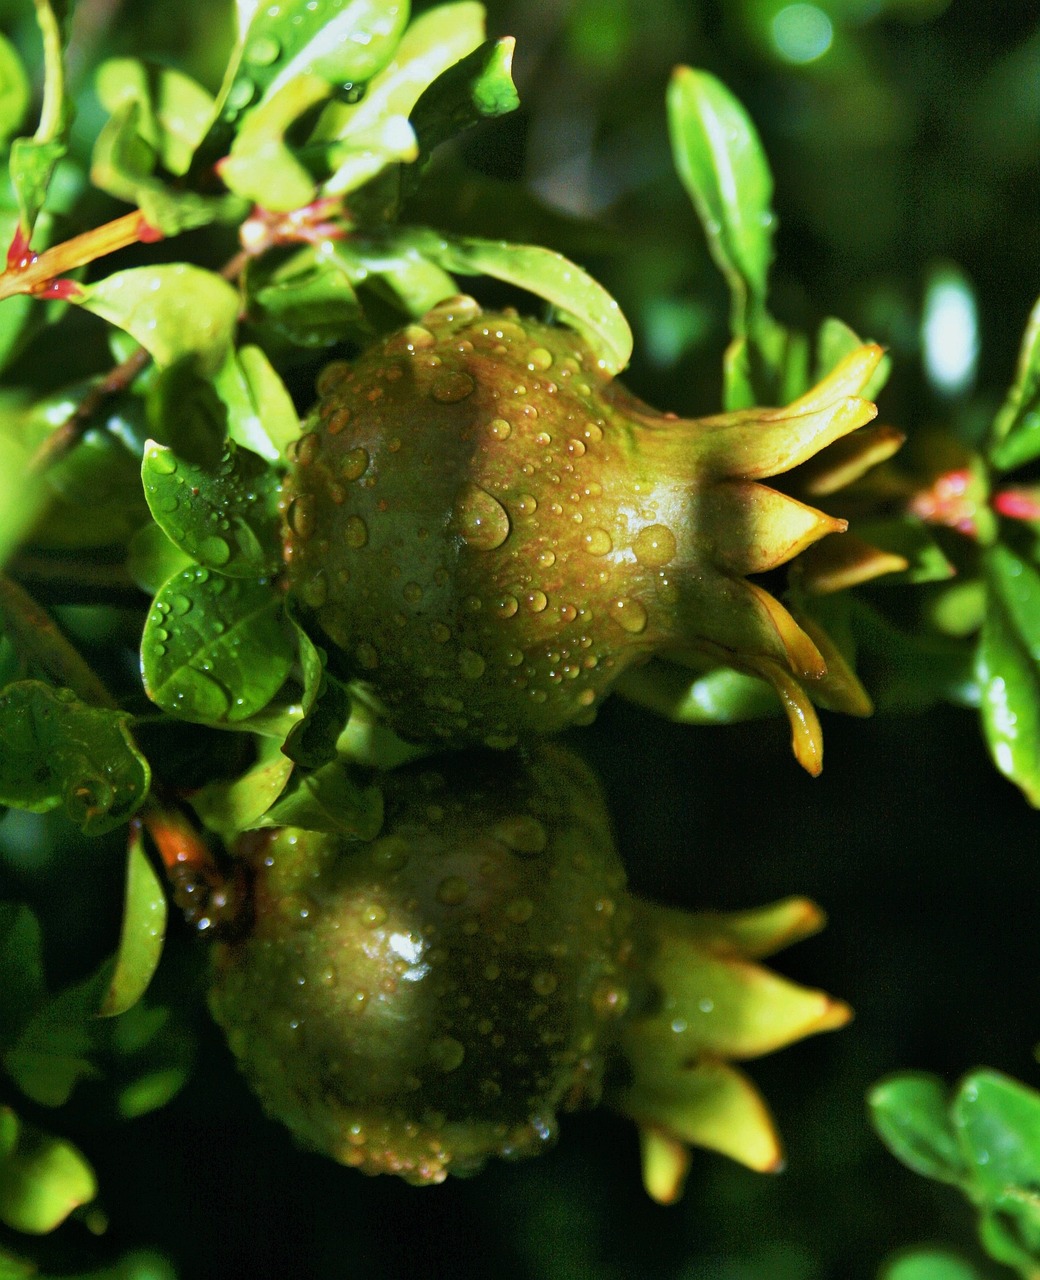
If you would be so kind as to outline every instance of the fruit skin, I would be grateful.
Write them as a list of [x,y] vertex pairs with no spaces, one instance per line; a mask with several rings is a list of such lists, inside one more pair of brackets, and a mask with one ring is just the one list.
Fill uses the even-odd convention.
[[853,368],[784,411],[753,410],[706,420],[680,420],[642,405],[611,379],[586,343],[571,330],[522,320],[513,313],[484,314],[472,299],[456,298],[371,348],[352,365],[332,364],[318,378],[319,405],[296,446],[283,497],[287,581],[334,649],[332,659],[369,685],[395,729],[405,737],[447,745],[503,747],[589,720],[621,672],[653,654],[707,653],[783,684],[821,678],[827,667],[816,645],[777,601],[743,577],[781,564],[818,538],[845,525],[756,482],[798,463],[874,416],[874,406],[857,397],[881,351],[863,347]]
[[253,867],[255,925],[248,939],[216,945],[211,1008],[242,1068],[270,1113],[285,1122],[302,1143],[369,1173],[391,1172],[418,1184],[438,1183],[450,1172],[473,1173],[491,1155],[518,1157],[540,1152],[556,1135],[556,1112],[598,1100],[607,1031],[626,1000],[620,976],[627,954],[628,910],[621,868],[596,782],[579,759],[549,746],[524,767],[511,756],[456,754],[437,764],[406,767],[385,777],[387,821],[381,837],[366,845],[296,828],[249,834],[239,851]]

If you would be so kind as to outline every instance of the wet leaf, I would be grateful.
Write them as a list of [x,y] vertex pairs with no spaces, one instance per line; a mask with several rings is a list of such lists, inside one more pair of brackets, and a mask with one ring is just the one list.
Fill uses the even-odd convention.
[[389,62],[409,17],[408,0],[347,0],[339,6],[315,5],[308,0],[283,0],[279,5],[265,5],[253,0],[237,0],[239,41],[219,97],[219,108],[225,120],[232,120],[254,102],[267,103],[280,89],[306,73],[319,79],[331,89],[346,85],[366,85]]
[[293,761],[282,753],[279,742],[273,738],[260,739],[259,757],[254,767],[232,781],[211,783],[193,794],[190,801],[206,826],[230,840],[241,831],[254,827],[282,793],[294,769]]
[[680,664],[655,658],[645,665],[625,673],[615,688],[620,694],[678,723],[689,724],[727,724],[773,716],[779,709],[775,693],[765,680],[726,668],[718,668],[699,674]]
[[259,578],[276,569],[280,562],[281,545],[277,506],[279,494],[279,477],[260,456],[227,440],[216,468],[202,467],[178,458],[172,450],[150,441],[146,447],[142,467],[144,492],[155,521],[184,553],[200,564],[236,578]]
[[315,347],[329,345],[364,331],[366,327],[352,281],[349,256],[338,252],[338,245],[329,255],[321,254],[314,247],[307,247],[278,262],[261,262],[250,268],[246,275],[250,318],[255,322],[268,325],[279,336],[303,347]]
[[137,586],[150,595],[155,595],[166,581],[178,573],[191,567],[192,559],[167,537],[159,525],[149,522],[137,531],[130,542],[127,560],[127,571]]
[[325,81],[313,74],[305,73],[283,85],[266,103],[246,115],[234,138],[229,155],[219,165],[220,178],[232,192],[268,209],[287,212],[310,203],[316,195],[317,182],[286,139],[286,134],[302,115],[309,112],[328,96],[329,89]]
[[227,432],[232,441],[271,462],[283,461],[289,444],[300,435],[299,417],[284,383],[261,348],[254,345],[246,345],[232,351],[213,383],[227,410]]
[[550,302],[561,311],[563,318],[581,333],[599,355],[601,365],[608,373],[615,374],[627,366],[632,350],[631,331],[615,300],[595,281],[580,268],[560,254],[540,247],[466,237],[445,237],[419,229],[410,229],[399,237],[402,243],[411,245],[447,271],[467,275],[489,275],[524,289]]
[[383,811],[383,796],[380,787],[360,784],[353,771],[337,760],[310,774],[299,774],[293,787],[282,796],[254,825],[258,827],[293,826],[315,831],[344,834],[356,839],[371,840],[377,836],[382,825]]
[[164,710],[196,722],[223,726],[244,720],[266,707],[288,676],[293,656],[292,644],[282,621],[282,600],[267,582],[225,577],[204,567],[193,567],[171,578],[160,590],[152,604],[145,627],[141,651],[142,674],[148,696]]
[[101,835],[124,823],[146,798],[150,783],[150,768],[133,741],[130,730],[131,717],[125,713],[87,706],[68,690],[55,688],[29,679],[9,686],[0,695],[0,736],[6,747],[0,755],[0,802],[34,812],[45,812],[63,804],[68,817],[87,835]]
[[148,350],[161,368],[186,358],[196,358],[201,374],[214,374],[227,359],[237,319],[239,298],[232,286],[214,273],[183,262],[121,270],[90,286],[84,286],[82,294],[74,301],[127,333]]
[[[816,351],[816,381],[823,379],[846,357],[863,345],[864,341],[846,324],[836,317],[828,317],[822,322],[817,336]],[[891,371],[891,359],[886,355],[882,359],[861,393],[867,399],[875,399],[886,383]]]
[[166,927],[167,903],[162,884],[145,852],[139,826],[135,824],[131,830],[128,846],[125,898],[120,942],[115,956],[115,966],[108,989],[101,1003],[99,1016],[110,1017],[124,1013],[140,1000],[152,978],[161,956]]
[[6,144],[8,139],[18,131],[28,108],[30,97],[30,87],[28,77],[16,50],[6,36],[0,35],[0,144]]
[[674,165],[703,225],[711,254],[728,281],[733,302],[731,329],[736,336],[752,331],[765,311],[767,276],[773,253],[772,177],[758,135],[743,106],[721,82],[706,72],[680,66],[673,75],[666,100]]
[[418,319],[438,303],[458,293],[458,288],[452,276],[413,248],[398,249],[379,240],[353,236],[350,241],[338,244],[330,256],[353,287],[376,294],[410,317]]
[[65,156],[67,148],[63,140],[57,139],[39,141],[34,138],[19,137],[13,140],[10,150],[9,167],[11,182],[18,205],[23,234],[28,238],[46,199],[51,180],[58,163]]
[[1011,470],[1040,457],[1040,299],[1030,314],[1021,345],[1015,379],[1001,408],[993,422],[989,447],[989,459],[999,472]]
[[519,107],[519,97],[512,78],[512,61],[515,45],[513,37],[484,42],[437,78],[417,101],[410,117],[423,156],[427,155],[439,144],[486,118],[492,118],[509,113]]
[[102,63],[96,74],[97,93],[103,107],[114,117],[131,105],[138,107],[136,131],[152,151],[164,169],[177,176],[187,173],[193,156],[211,121],[215,104],[212,95],[193,79],[176,69],[129,58],[112,58]]
[[93,1200],[97,1193],[96,1177],[88,1161],[76,1147],[25,1122],[8,1106],[0,1108],[0,1220],[9,1228],[31,1234],[45,1234],[55,1229],[77,1208]]
[[941,1250],[925,1249],[903,1256],[885,1266],[879,1280],[983,1280],[981,1273],[970,1264],[954,1255]]
[[1021,789],[1031,804],[1040,808],[1040,573],[1004,546],[995,546],[983,559],[989,599],[976,655],[976,672],[981,690],[981,719],[989,748],[997,768]]
[[[951,1114],[975,1183],[993,1203],[1006,1202],[1009,1192],[1017,1190],[1036,1199],[1040,1186],[1040,1093],[1015,1080],[991,1070],[981,1070],[966,1077],[961,1083],[952,1103]],[[1040,1205],[1040,1201],[1031,1206],[1031,1215],[1040,1229]]]
[[949,1109],[949,1093],[943,1081],[936,1076],[908,1072],[887,1079],[874,1086],[868,1096],[870,1118],[879,1135],[893,1154],[916,1173],[959,1186],[964,1182],[968,1172]]

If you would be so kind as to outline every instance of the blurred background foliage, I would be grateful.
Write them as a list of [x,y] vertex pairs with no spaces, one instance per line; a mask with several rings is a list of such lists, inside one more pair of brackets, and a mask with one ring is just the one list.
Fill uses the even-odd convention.
[[[743,907],[795,892],[811,895],[831,914],[828,932],[783,958],[785,972],[849,999],[858,1018],[846,1031],[755,1064],[753,1074],[772,1102],[789,1149],[786,1173],[766,1178],[702,1153],[678,1208],[656,1208],[642,1193],[634,1131],[603,1112],[566,1119],[562,1144],[548,1156],[427,1191],[361,1176],[299,1151],[245,1090],[205,1012],[199,945],[175,926],[147,1007],[177,1010],[160,1026],[142,1026],[133,1075],[116,1092],[87,1081],[63,1113],[63,1134],[91,1155],[102,1200],[33,1247],[44,1274],[131,1278],[495,1276],[507,1280],[868,1280],[901,1250],[930,1242],[973,1260],[965,1277],[1007,1274],[981,1257],[970,1207],[896,1164],[870,1130],[863,1098],[880,1075],[910,1067],[953,1079],[982,1062],[1036,1085],[1040,971],[1036,943],[1036,813],[992,768],[973,713],[945,708],[854,723],[828,716],[826,771],[811,781],[787,758],[780,722],[699,730],[668,725],[616,700],[575,740],[604,777],[634,890],[689,909]],[[520,110],[443,149],[409,217],[445,229],[549,245],[575,258],[615,294],[636,333],[629,385],[656,405],[692,415],[717,409],[729,301],[670,161],[663,97],[672,67],[685,62],[717,74],[750,110],[774,169],[779,227],[771,306],[781,321],[811,331],[830,313],[889,347],[894,365],[880,413],[918,442],[936,428],[975,443],[1003,397],[1040,276],[1040,21],[1035,3],[973,0],[489,0],[489,35],[515,35]],[[114,948],[126,855],[119,834],[87,842],[56,817],[9,813],[0,825],[0,896],[27,900],[40,918],[49,985],[81,980]],[[216,88],[231,34],[231,5],[81,0],[71,66],[78,107],[72,150],[84,164],[105,116],[85,73],[101,56],[157,56]],[[67,608],[62,621],[100,665],[113,662],[110,638],[132,622],[116,608]],[[26,360],[33,383],[46,391],[97,365],[98,325],[80,323],[61,369]],[[25,0],[0,0],[0,23],[29,66],[39,66],[38,31]],[[219,265],[229,246],[210,228],[168,253]],[[205,775],[208,739],[187,726],[179,750]],[[71,164],[59,174],[59,210],[82,196]],[[487,303],[507,297],[483,281],[473,287]],[[300,391],[317,360],[300,368]]]

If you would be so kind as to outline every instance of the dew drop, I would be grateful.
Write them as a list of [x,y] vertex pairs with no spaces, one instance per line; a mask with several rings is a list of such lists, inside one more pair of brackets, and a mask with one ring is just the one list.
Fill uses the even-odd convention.
[[359,479],[368,468],[370,460],[368,453],[364,448],[358,447],[349,450],[344,454],[341,464],[341,473],[346,480],[353,481]]
[[333,361],[326,365],[320,372],[315,384],[315,389],[318,396],[324,397],[328,395],[344,382],[350,372],[350,365],[344,361]]
[[149,465],[151,470],[161,475],[171,475],[175,473],[177,468],[177,461],[175,456],[171,451],[156,449],[149,453]]
[[594,988],[591,995],[591,1004],[594,1012],[599,1018],[621,1017],[627,1009],[629,1000],[627,988],[607,979],[602,979]]
[[422,587],[417,583],[411,581],[406,583],[402,590],[403,596],[406,602],[412,605],[416,605],[422,600],[423,592]]
[[620,598],[611,602],[610,611],[612,618],[627,632],[631,634],[640,634],[645,628],[648,620],[646,609],[637,601]]
[[527,593],[524,598],[524,602],[530,611],[534,613],[540,613],[546,609],[548,603],[547,596],[540,590],[536,589]]
[[531,979],[531,985],[536,994],[544,997],[553,994],[558,986],[558,979],[553,973],[546,971],[538,971]]
[[586,446],[581,440],[574,438],[568,441],[566,448],[567,453],[572,457],[582,457],[586,452]]
[[231,550],[226,540],[215,535],[203,539],[199,545],[199,558],[217,567],[227,564],[231,557]]
[[507,619],[513,616],[517,613],[519,606],[518,601],[515,596],[509,594],[498,597],[494,603],[494,613],[496,617]]
[[516,504],[516,512],[521,516],[533,514],[537,509],[537,499],[532,495],[528,493],[523,493],[519,495]]
[[345,522],[345,538],[347,545],[353,549],[360,549],[368,543],[368,529],[363,519],[356,515],[350,515]]
[[405,327],[399,335],[409,349],[414,350],[427,349],[436,345],[436,338],[432,332],[420,325],[413,324]]
[[594,444],[602,441],[603,433],[601,426],[594,422],[588,422],[585,427],[583,433],[585,440]]
[[278,40],[270,35],[264,34],[256,37],[249,44],[244,57],[249,62],[259,66],[269,66],[278,58],[281,51],[281,46]]
[[433,622],[430,627],[430,633],[432,638],[436,643],[441,644],[446,642],[450,639],[451,633],[450,628],[442,622]]
[[376,928],[384,924],[387,918],[387,911],[381,904],[375,903],[365,904],[361,911],[361,919],[366,928]]
[[613,548],[613,543],[610,535],[605,529],[595,528],[586,532],[581,539],[584,548],[590,555],[601,556],[608,554]]
[[488,432],[491,437],[496,440],[505,440],[509,438],[512,428],[510,423],[506,420],[502,418],[495,418],[488,425]]
[[548,835],[545,827],[538,819],[530,815],[518,814],[504,819],[496,824],[491,834],[516,853],[527,856],[534,856],[543,852],[547,846]]
[[314,500],[308,495],[300,495],[292,500],[287,511],[289,524],[298,537],[305,540],[311,537],[314,531],[316,522],[316,513]]
[[503,544],[510,532],[509,517],[504,507],[487,491],[472,483],[467,483],[456,494],[452,522],[453,528],[467,544],[479,550],[492,550]]
[[365,670],[375,670],[379,665],[379,657],[374,645],[364,642],[358,645],[356,652],[357,663]]
[[465,1057],[465,1049],[462,1043],[453,1037],[444,1036],[433,1039],[429,1046],[429,1056],[434,1065],[446,1073],[453,1071],[462,1065]]
[[368,1001],[368,993],[363,990],[359,989],[354,991],[346,1006],[348,1014],[357,1015],[363,1011]]
[[436,896],[441,903],[448,905],[459,905],[468,897],[470,887],[469,883],[464,877],[453,875],[444,878],[437,887]]
[[516,924],[524,924],[530,920],[534,912],[534,905],[530,898],[524,897],[519,897],[509,901],[504,908],[504,913],[509,921]]
[[553,363],[553,357],[550,351],[543,347],[538,347],[531,349],[528,353],[528,368],[532,370],[544,371],[550,368]]
[[300,595],[305,604],[313,608],[318,608],[327,602],[328,594],[328,581],[324,570],[320,570],[300,588]]
[[192,608],[192,602],[190,598],[182,594],[174,594],[170,600],[172,612],[175,616],[182,617],[186,615]]
[[550,568],[556,563],[556,554],[551,550],[547,549],[538,554],[537,561],[538,565],[543,568]]
[[653,568],[661,567],[673,559],[677,549],[676,539],[668,527],[661,524],[652,524],[643,528],[633,542],[633,552],[640,563]]
[[460,402],[471,394],[476,386],[471,376],[463,371],[446,371],[438,376],[433,383],[430,393],[432,398],[438,402],[448,404]]
[[463,676],[468,679],[478,679],[484,674],[486,667],[485,661],[481,655],[472,650],[464,649],[459,653],[459,668]]
[[577,616],[577,608],[573,604],[565,603],[560,606],[558,611],[561,619],[564,623],[569,623],[574,621]]

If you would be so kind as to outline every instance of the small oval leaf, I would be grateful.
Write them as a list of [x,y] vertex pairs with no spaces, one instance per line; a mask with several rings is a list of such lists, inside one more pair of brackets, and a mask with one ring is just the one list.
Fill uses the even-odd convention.
[[120,941],[110,983],[101,1003],[99,1015],[103,1017],[117,1016],[131,1008],[142,996],[153,976],[162,952],[167,916],[167,903],[162,884],[144,850],[139,824],[134,822],[131,829],[127,859],[125,901]]

